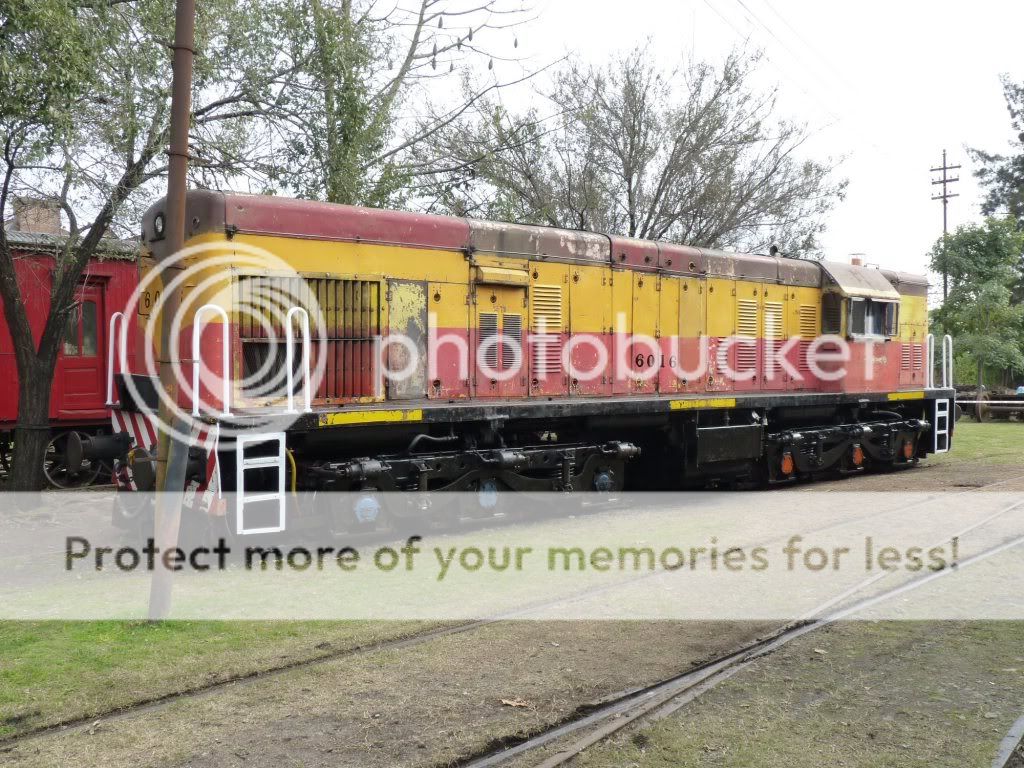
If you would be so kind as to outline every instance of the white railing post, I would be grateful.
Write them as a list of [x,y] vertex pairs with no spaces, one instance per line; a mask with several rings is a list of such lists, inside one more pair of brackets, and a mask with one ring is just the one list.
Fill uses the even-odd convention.
[[201,317],[205,312],[212,311],[222,320],[223,327],[222,372],[222,407],[221,416],[230,416],[230,338],[226,335],[230,332],[228,315],[224,309],[214,304],[207,304],[200,307],[196,312],[194,317],[192,335],[192,397],[193,403],[192,416],[200,416],[200,397],[199,382],[202,363],[200,346],[202,327]]
[[311,377],[310,364],[311,347],[309,318],[308,314],[304,308],[296,306],[289,309],[286,315],[286,365],[287,387],[287,413],[293,414],[297,412],[294,406],[294,338],[292,332],[292,318],[296,315],[300,316],[300,327],[302,335],[302,365],[304,404],[304,413],[312,412],[311,403],[310,378]]
[[[115,347],[117,351],[120,372],[124,373],[127,366],[126,362],[127,326],[123,312],[118,311],[112,314],[108,324],[107,351],[106,406],[113,406],[113,384]],[[115,328],[119,329],[119,335],[115,340]]]
[[934,353],[934,335],[929,333],[926,338],[926,388],[934,388]]
[[953,341],[951,335],[948,334],[943,337],[942,362],[942,367],[943,375],[942,382],[943,388],[952,388],[953,384]]

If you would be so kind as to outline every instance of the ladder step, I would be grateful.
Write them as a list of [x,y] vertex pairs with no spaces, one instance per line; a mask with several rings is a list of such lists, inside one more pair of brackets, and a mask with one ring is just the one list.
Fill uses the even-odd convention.
[[270,501],[276,501],[280,503],[284,502],[283,496],[276,492],[271,493],[253,494],[240,494],[238,500],[239,505],[244,505],[261,502]]
[[275,456],[271,457],[264,457],[242,458],[241,465],[244,469],[257,468],[278,467],[280,463],[279,457]]

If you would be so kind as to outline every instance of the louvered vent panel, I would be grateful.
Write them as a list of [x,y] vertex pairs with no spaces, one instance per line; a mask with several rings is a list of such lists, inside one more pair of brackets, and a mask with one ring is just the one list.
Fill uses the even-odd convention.
[[923,350],[924,348],[922,344],[912,344],[913,366],[913,371],[919,371],[923,370]]
[[783,330],[784,322],[784,305],[780,302],[770,302],[766,301],[764,305],[764,334],[766,350],[771,350],[771,360],[767,352],[762,365],[766,375],[774,378],[780,375],[779,353],[785,342]]
[[756,368],[757,360],[756,340],[758,335],[758,302],[754,300],[739,299],[737,303],[737,334],[739,338],[736,343],[737,355],[737,370],[743,372]]
[[561,372],[561,346],[557,339],[552,337],[562,334],[562,287],[558,285],[535,285],[530,288],[531,304],[532,332],[549,338],[532,339],[532,365],[535,377],[544,377]]
[[904,344],[901,349],[901,370],[907,371],[911,370],[912,364],[912,345]]
[[779,302],[765,302],[764,309],[764,338],[770,340],[781,340],[783,337],[783,304]]
[[[285,396],[285,352],[283,320],[291,307],[300,306],[309,313],[314,357],[321,351],[325,354],[323,377],[315,397],[336,399],[371,396],[375,393],[373,357],[374,341],[380,334],[380,282],[329,278],[280,277],[257,275],[241,275],[236,278],[236,318],[242,350],[245,395],[250,398]],[[295,359],[297,390],[300,386],[301,345],[297,343]],[[295,339],[300,339],[298,320],[290,331]],[[315,358],[309,362],[312,370],[318,363]],[[323,347],[316,341],[322,332]],[[318,319],[324,324],[318,331]]]
[[481,312],[479,316],[479,344],[484,350],[484,359],[487,366],[494,370],[498,369],[498,344],[494,342],[489,341],[498,335],[498,315],[495,313],[485,313]]
[[819,328],[818,307],[811,305],[800,305],[798,312],[799,316],[799,331],[801,339],[805,340],[812,341],[818,336]]
[[505,314],[503,318],[503,327],[504,337],[502,347],[502,363],[503,369],[508,370],[521,365],[522,349],[522,316],[517,314]]

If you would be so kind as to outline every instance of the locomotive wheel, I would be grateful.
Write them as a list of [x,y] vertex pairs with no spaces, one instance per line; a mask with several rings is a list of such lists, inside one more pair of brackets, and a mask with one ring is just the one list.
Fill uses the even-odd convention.
[[47,445],[43,463],[43,471],[47,481],[51,487],[59,489],[82,488],[91,485],[99,475],[103,466],[102,462],[97,461],[83,462],[74,462],[78,467],[69,467],[67,452],[69,439],[73,434],[80,438],[88,437],[85,433],[73,431],[65,431],[54,434]]
[[979,392],[976,397],[977,402],[975,406],[975,418],[979,423],[989,421],[991,418],[991,410],[985,401],[989,399],[988,392]]

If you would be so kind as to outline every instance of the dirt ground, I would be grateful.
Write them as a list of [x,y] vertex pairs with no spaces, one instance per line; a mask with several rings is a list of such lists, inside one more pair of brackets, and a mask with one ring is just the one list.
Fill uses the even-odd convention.
[[753,664],[686,707],[658,722],[629,728],[583,754],[577,764],[583,768],[676,768],[680,766],[731,766],[746,768],[836,765],[875,768],[886,766],[991,766],[1000,742],[1024,710],[1024,622],[924,623],[898,622],[843,622],[823,631],[807,635]]
[[916,467],[884,473],[848,477],[832,480],[824,480],[780,489],[781,492],[892,492],[896,491],[911,492],[956,491],[975,489],[1006,493],[1024,492],[1024,464],[1010,465],[981,462],[960,463],[950,462],[936,462],[929,460]]
[[[405,649],[364,653],[237,684],[161,706],[99,718],[90,725],[0,745],[0,764],[29,768],[40,766],[282,766],[444,766],[551,727],[605,697],[673,675],[770,632],[774,625],[730,622],[516,622],[494,624],[466,634],[442,637]],[[632,730],[587,752],[582,764],[602,768],[623,766],[746,765],[783,766],[984,765],[1024,706],[1024,624],[931,624],[850,622],[797,641],[714,690],[711,694],[656,725]],[[954,461],[939,457],[911,470],[794,486],[771,493],[971,490],[1024,491],[1024,464],[975,457]]]
[[399,652],[387,652],[334,661],[265,680],[230,687],[212,695],[184,700],[172,705],[99,721],[87,728],[55,733],[0,748],[0,762],[20,768],[66,765],[123,767],[160,766],[222,767],[227,766],[346,766],[375,767],[444,765],[559,722],[601,698],[678,673],[725,650],[752,641],[769,626],[738,623],[520,622],[493,625],[474,633],[443,638]]

